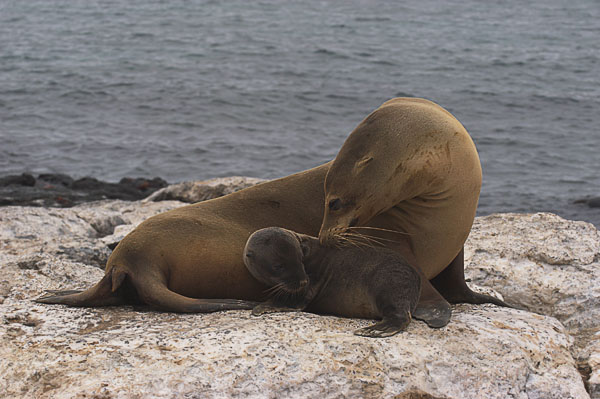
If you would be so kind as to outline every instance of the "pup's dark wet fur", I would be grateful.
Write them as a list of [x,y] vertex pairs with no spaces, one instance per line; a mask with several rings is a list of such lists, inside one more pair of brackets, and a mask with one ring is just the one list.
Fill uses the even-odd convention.
[[251,235],[244,250],[244,263],[255,278],[271,287],[269,299],[253,308],[253,315],[273,312],[306,310],[310,312],[348,317],[383,319],[374,325],[357,330],[355,334],[370,337],[387,337],[407,329],[420,297],[420,275],[400,256],[391,250],[369,246],[334,248],[320,245],[318,239],[281,228],[272,227],[259,230]]

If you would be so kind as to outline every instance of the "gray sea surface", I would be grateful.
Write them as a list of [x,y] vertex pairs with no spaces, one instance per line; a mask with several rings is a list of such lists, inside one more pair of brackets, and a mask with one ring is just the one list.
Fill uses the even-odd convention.
[[566,217],[600,223],[600,210],[572,203],[584,196],[600,196],[600,4],[597,0],[465,1],[424,0],[416,2],[370,1],[284,1],[32,0],[0,0],[0,174],[55,172],[115,181],[124,176],[160,176],[171,182],[235,175],[275,178],[312,167],[334,158],[347,135],[366,115],[392,96],[426,97],[447,108],[466,126],[478,148],[485,173],[479,213],[552,211]]

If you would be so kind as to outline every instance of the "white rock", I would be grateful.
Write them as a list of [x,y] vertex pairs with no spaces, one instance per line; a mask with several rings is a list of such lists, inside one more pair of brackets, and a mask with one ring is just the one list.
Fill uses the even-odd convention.
[[[593,398],[600,398],[600,343],[598,332],[599,235],[591,224],[571,222],[550,214],[524,215],[494,215],[477,219],[467,247],[467,275],[478,285],[500,291],[508,301],[549,316],[486,305],[457,305],[449,326],[436,331],[415,320],[404,333],[387,339],[371,339],[354,336],[351,331],[373,322],[299,313],[254,317],[244,311],[196,315],[160,313],[127,307],[84,309],[36,304],[29,301],[46,289],[84,288],[98,281],[104,273],[96,265],[106,251],[106,246],[149,216],[182,205],[177,202],[102,202],[64,209],[24,208],[14,207],[0,208],[0,376],[0,397],[78,398],[247,397],[320,397],[477,398],[588,398],[573,355],[589,370],[589,388]],[[566,329],[553,316],[564,322]]]
[[114,229],[115,223],[122,223],[130,229],[149,217],[185,204],[174,201],[167,201],[156,203],[148,203],[117,201],[101,201],[81,205],[71,208],[18,207],[14,206],[0,208],[0,261],[7,256],[20,256],[22,261],[27,262],[27,256],[51,255],[92,265],[103,268],[111,252],[106,243],[119,241],[124,235],[111,237],[104,240],[97,239]]
[[43,287],[72,272],[72,267],[83,272],[72,278],[90,285],[102,276],[98,268],[57,261],[40,265],[39,270],[22,270],[9,264],[4,271],[14,283],[15,290],[2,306],[3,322],[1,326],[0,371],[4,377],[0,390],[8,397],[35,397],[70,398],[99,396],[112,398],[193,396],[198,397],[389,397],[418,390],[433,397],[460,398],[588,398],[569,351],[569,339],[560,323],[552,318],[515,310],[499,309],[491,305],[479,306],[457,305],[451,324],[440,330],[430,329],[420,322],[414,322],[405,333],[386,339],[371,339],[354,336],[351,331],[373,322],[299,313],[252,317],[248,311],[187,315],[138,311],[128,307],[97,309],[81,309],[36,304],[27,301]]
[[600,365],[597,360],[600,356],[600,232],[590,223],[566,220],[556,215],[545,213],[531,214],[498,214],[477,218],[465,249],[466,276],[478,285],[487,286],[499,291],[508,302],[519,305],[537,313],[554,316],[563,323],[575,340],[574,355],[583,363],[582,367],[590,366],[593,371],[589,383],[594,398],[600,398]]
[[592,340],[592,344],[589,345],[587,355],[589,355],[589,359],[587,359],[587,365],[589,369],[590,375],[589,379],[588,384],[592,398],[600,398],[600,332],[596,332]]
[[188,203],[194,203],[226,195],[257,184],[265,181],[264,179],[236,176],[217,178],[204,181],[191,181],[170,185],[153,193],[142,201],[153,201],[176,200]]

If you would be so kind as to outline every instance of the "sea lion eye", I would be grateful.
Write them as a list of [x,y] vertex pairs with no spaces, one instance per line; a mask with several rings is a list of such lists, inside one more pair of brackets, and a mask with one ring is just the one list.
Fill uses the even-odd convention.
[[334,199],[329,202],[329,209],[335,211],[341,209],[342,205],[341,200],[339,199]]
[[365,167],[368,164],[375,158],[372,157],[368,157],[364,158],[358,162],[357,161],[356,167],[359,168]]

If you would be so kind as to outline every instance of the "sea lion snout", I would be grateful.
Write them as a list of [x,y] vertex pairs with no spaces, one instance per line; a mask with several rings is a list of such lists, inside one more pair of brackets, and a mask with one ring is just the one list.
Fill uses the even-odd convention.
[[342,217],[337,217],[329,216],[326,212],[318,237],[321,245],[330,247],[335,246],[335,244],[343,240],[343,235],[347,232],[348,228],[356,225],[359,219],[351,213]]
[[304,292],[309,285],[310,281],[307,275],[303,273],[301,273],[305,275],[286,276],[287,278],[283,280],[282,276],[278,276],[281,278],[280,283],[283,283],[282,290],[288,293],[292,294],[296,294]]
[[337,229],[333,229],[325,230],[322,228],[318,236],[320,244],[324,246],[330,247],[334,245],[337,240],[336,237],[334,230],[339,230]]

